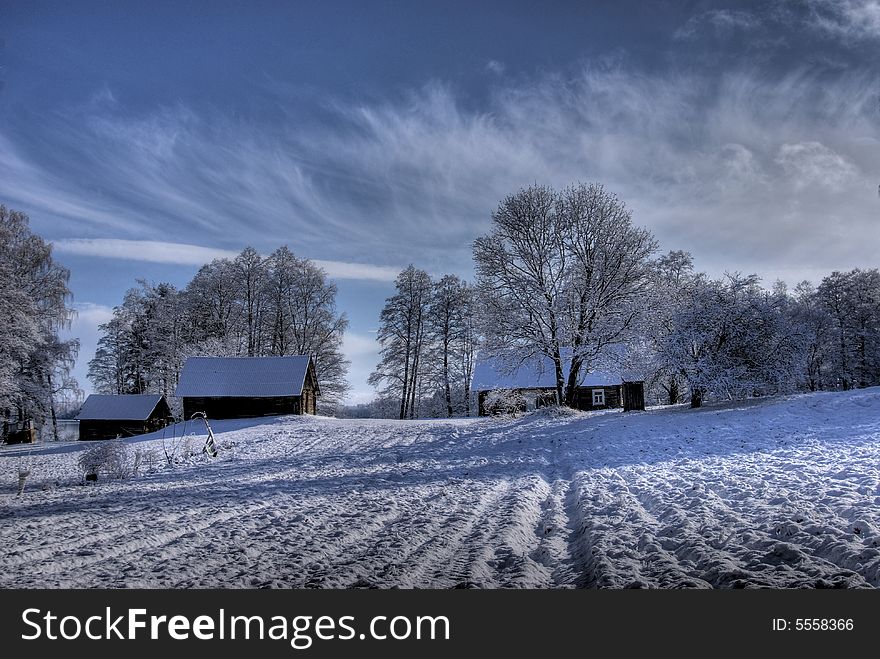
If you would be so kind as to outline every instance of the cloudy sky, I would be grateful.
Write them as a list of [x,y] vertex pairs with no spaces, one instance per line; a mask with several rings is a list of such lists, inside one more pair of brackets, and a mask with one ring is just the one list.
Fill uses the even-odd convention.
[[71,269],[78,319],[72,332],[84,343],[76,374],[88,392],[85,363],[93,354],[97,328],[138,277],[184,286],[204,261],[252,246],[266,253],[285,243],[297,254],[318,261],[339,286],[338,306],[352,319],[346,343],[355,403],[373,396],[365,378],[375,362],[377,317],[397,271],[411,262],[434,273],[472,274],[470,243],[489,227],[490,214],[503,196],[531,183],[603,182],[633,209],[635,222],[653,230],[664,249],[689,249],[699,268],[714,274],[737,270],[794,283],[840,269],[877,266],[880,249],[880,0],[808,0],[769,2],[290,2],[0,2],[0,203],[29,213],[34,230],[55,244],[56,257]]

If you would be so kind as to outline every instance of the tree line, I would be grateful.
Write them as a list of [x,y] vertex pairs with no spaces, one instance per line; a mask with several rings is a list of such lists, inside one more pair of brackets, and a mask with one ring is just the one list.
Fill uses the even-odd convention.
[[310,355],[315,363],[321,394],[319,402],[322,411],[331,414],[348,389],[346,376],[349,363],[340,351],[348,321],[345,313],[337,313],[335,301],[337,290],[324,271],[309,260],[298,257],[284,245],[265,257],[249,246],[233,259],[216,259],[203,266],[182,291],[168,283],[153,284],[143,281],[127,292],[121,304],[114,308],[111,320],[101,326],[95,357],[89,362],[88,376],[97,393],[118,394],[160,393],[172,397],[187,356],[271,356]]
[[476,277],[473,286],[449,274],[434,283],[426,272],[410,266],[401,273],[380,317],[381,360],[369,381],[381,388],[378,402],[354,413],[409,418],[420,415],[450,416],[471,411],[469,383],[475,355],[501,358],[510,370],[539,356],[553,365],[557,404],[572,405],[579,376],[593,370],[614,370],[644,381],[652,398],[674,404],[687,399],[696,408],[708,398],[738,398],[806,390],[845,389],[880,384],[880,274],[877,269],[833,272],[816,286],[803,281],[791,292],[782,281],[764,289],[758,276],[730,273],[715,278],[695,270],[691,254],[679,250],[659,255],[655,236],[632,222],[632,213],[618,197],[597,184],[576,184],[562,190],[536,184],[506,197],[493,212],[491,230],[472,244]]
[[42,420],[51,417],[54,435],[57,440],[56,412],[79,394],[78,386],[71,373],[79,347],[77,340],[63,340],[58,336],[61,330],[69,327],[74,313],[71,307],[72,295],[68,285],[70,272],[53,259],[51,246],[31,231],[27,215],[0,205],[0,339],[0,410],[4,440],[16,424],[28,419]]

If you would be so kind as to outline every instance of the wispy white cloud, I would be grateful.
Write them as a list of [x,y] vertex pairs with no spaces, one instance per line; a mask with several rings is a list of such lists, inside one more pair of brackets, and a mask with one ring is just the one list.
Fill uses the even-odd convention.
[[394,282],[402,268],[388,266],[380,266],[363,263],[353,263],[315,259],[314,263],[323,269],[329,277],[336,279],[357,280],[387,282]]
[[749,31],[761,25],[761,19],[750,11],[726,9],[712,9],[700,13],[692,17],[673,34],[675,39],[691,39],[707,29],[711,30],[716,35],[726,35],[738,30]]
[[[486,106],[476,111],[445,84],[432,83],[403,96],[370,103],[327,102],[328,115],[308,123],[291,111],[286,119],[266,126],[176,107],[133,119],[112,108],[90,116],[86,123],[55,125],[60,160],[42,160],[8,135],[0,136],[0,197],[60,219],[52,224],[59,248],[169,262],[199,263],[227,250],[192,245],[252,244],[263,251],[286,242],[299,255],[317,259],[331,276],[391,281],[399,264],[415,262],[433,272],[469,272],[471,240],[487,229],[491,212],[505,195],[535,181],[562,186],[577,180],[604,182],[634,209],[636,221],[653,229],[665,247],[691,249],[705,268],[755,270],[846,267],[870,262],[880,249],[876,187],[880,179],[880,128],[876,120],[876,95],[880,74],[868,67],[830,72],[808,67],[777,73],[745,68],[702,74],[694,70],[648,75],[619,66],[585,69],[573,78],[551,74],[496,86]],[[149,241],[122,246],[105,241]],[[170,239],[156,244],[156,234]]]
[[809,141],[792,144],[787,143],[780,146],[776,160],[790,178],[795,188],[799,190],[812,185],[825,186],[833,190],[841,190],[858,177],[858,169],[848,159],[816,141]]
[[378,355],[380,347],[375,336],[359,334],[350,331],[345,333],[343,340],[342,350],[349,358],[367,356],[372,357]]
[[810,9],[809,21],[815,27],[834,36],[849,39],[861,40],[866,39],[880,39],[880,0],[808,0],[808,5]]
[[496,75],[503,75],[506,69],[505,63],[493,59],[488,61],[485,67],[487,71]]
[[[60,253],[135,261],[187,265],[201,265],[216,259],[233,259],[238,255],[236,251],[179,243],[156,241],[102,238],[104,239],[61,239],[54,242],[55,250]],[[390,282],[395,280],[400,268],[362,263],[343,262],[328,260],[314,260],[315,264],[324,269],[328,276],[335,279],[360,280]]]
[[62,239],[54,242],[55,249],[58,253],[127,260],[161,263],[189,265],[202,265],[214,259],[235,258],[237,252],[186,244],[139,240],[111,239]]

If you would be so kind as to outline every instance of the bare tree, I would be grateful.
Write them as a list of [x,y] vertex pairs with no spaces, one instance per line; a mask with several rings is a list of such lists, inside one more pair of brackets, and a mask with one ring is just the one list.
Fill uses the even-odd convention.
[[561,349],[564,333],[565,294],[568,275],[568,250],[564,238],[566,231],[563,218],[557,213],[557,194],[547,186],[533,185],[505,198],[492,215],[493,228],[489,234],[478,238],[473,245],[481,310],[480,329],[486,340],[486,353],[516,356],[513,361],[525,361],[537,355],[546,355],[554,364],[557,401],[561,404],[564,400],[564,375]]
[[546,186],[531,186],[505,199],[493,215],[493,230],[489,235],[476,239],[474,250],[482,312],[480,324],[488,352],[510,357],[510,367],[541,354],[553,362],[558,402],[572,405],[581,373],[593,367],[595,360],[617,345],[622,345],[634,336],[640,314],[645,310],[642,298],[650,285],[651,265],[649,259],[657,244],[649,231],[632,226],[631,213],[618,198],[599,185],[578,184],[558,193]]
[[633,337],[639,317],[645,309],[645,296],[651,282],[651,255],[657,250],[657,242],[648,230],[633,226],[631,213],[619,199],[597,184],[581,184],[565,189],[557,200],[557,214],[562,220],[564,241],[569,263],[566,281],[566,307],[563,326],[564,343],[572,349],[565,403],[572,406],[581,371],[614,346],[621,346]]
[[472,367],[475,337],[470,317],[472,292],[467,283],[454,275],[444,275],[434,286],[428,312],[428,331],[432,357],[436,358],[439,375],[439,384],[442,390],[447,417],[453,416],[459,397],[466,410],[469,396],[469,380],[472,373]]
[[411,265],[397,276],[395,284],[397,293],[387,299],[380,316],[380,325],[377,338],[381,345],[381,360],[369,378],[369,383],[375,386],[384,386],[383,396],[399,396],[399,419],[413,418],[416,411],[416,404],[423,366],[421,360],[426,331],[425,322],[431,297],[432,282],[428,274]]

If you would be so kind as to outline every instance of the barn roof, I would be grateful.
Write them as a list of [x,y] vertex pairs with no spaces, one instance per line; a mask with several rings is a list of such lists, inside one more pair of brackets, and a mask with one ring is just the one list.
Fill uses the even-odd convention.
[[177,397],[285,397],[301,395],[311,358],[307,356],[268,357],[191,357],[185,362],[176,392]]
[[[554,362],[544,355],[525,359],[522,363],[501,357],[489,357],[478,359],[474,368],[471,388],[475,391],[498,389],[556,388]],[[588,373],[580,372],[578,386],[598,386],[619,384],[623,381],[620,373],[607,371],[592,371]],[[566,382],[569,374],[570,360],[563,359],[563,375]]]
[[77,417],[80,420],[110,420],[143,421],[149,418],[163,397],[157,394],[129,395],[109,395],[91,394],[84,402]]

